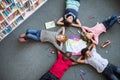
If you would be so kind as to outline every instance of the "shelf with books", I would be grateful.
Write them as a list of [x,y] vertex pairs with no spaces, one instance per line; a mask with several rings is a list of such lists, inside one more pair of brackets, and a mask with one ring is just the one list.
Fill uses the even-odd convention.
[[9,6],[9,7],[2,11],[2,13],[5,17],[6,18],[13,14],[17,9],[18,8],[14,5],[16,4],[13,4]]
[[2,0],[0,3],[3,7],[4,5],[4,9],[5,8],[9,7],[12,3],[12,1],[10,0]]
[[9,23],[10,24],[14,21],[20,16],[20,12],[18,11],[19,10],[15,11],[12,15],[7,18],[7,20]]
[[4,19],[1,13],[0,16],[0,22],[1,24],[4,20]]
[[0,22],[0,31],[4,30],[8,25],[7,21],[4,20],[1,24]]
[[15,21],[10,24],[12,27],[13,28],[15,28],[23,22],[24,20],[22,16],[18,16],[18,17],[15,18],[17,19],[13,20]]
[[19,7],[17,8],[24,7],[24,5],[28,2],[30,1],[28,0],[22,0],[24,1],[18,0],[17,6]]
[[40,0],[32,0],[32,4],[34,4]]
[[14,30],[21,24],[31,15],[44,4],[47,0],[1,0],[0,3],[0,41],[2,40]]
[[[28,10],[24,13],[27,14],[29,15],[25,15],[24,18],[25,19],[26,19],[37,10],[48,0],[41,0],[40,4],[34,9],[29,11]],[[39,1],[40,0],[38,0],[38,1]]]

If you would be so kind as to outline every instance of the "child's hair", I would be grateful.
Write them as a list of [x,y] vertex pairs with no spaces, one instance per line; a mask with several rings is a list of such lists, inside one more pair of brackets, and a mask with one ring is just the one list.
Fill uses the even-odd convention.
[[69,60],[71,58],[72,54],[68,52],[67,51],[63,58],[65,60]]
[[72,53],[70,52],[66,52],[66,56],[68,53],[69,56],[67,57],[71,57],[72,55]]
[[81,32],[80,34],[83,40],[87,42],[91,42],[91,40],[89,40],[86,36],[85,32]]
[[71,24],[71,22],[68,22],[66,19],[64,22],[64,26],[67,27],[69,27]]
[[60,41],[62,42],[66,42],[68,39],[69,38],[65,35],[61,35],[64,36],[64,39]]
[[88,50],[88,48],[85,48],[81,50],[81,54],[83,57],[84,59],[86,55],[86,53]]

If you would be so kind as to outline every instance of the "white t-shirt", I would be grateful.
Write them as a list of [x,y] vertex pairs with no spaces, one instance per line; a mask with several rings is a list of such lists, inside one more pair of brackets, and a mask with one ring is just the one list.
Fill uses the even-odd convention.
[[92,54],[90,58],[85,58],[85,63],[90,65],[94,67],[99,73],[102,73],[107,66],[108,64],[108,60],[103,58],[96,52],[96,48],[93,48],[91,51]]

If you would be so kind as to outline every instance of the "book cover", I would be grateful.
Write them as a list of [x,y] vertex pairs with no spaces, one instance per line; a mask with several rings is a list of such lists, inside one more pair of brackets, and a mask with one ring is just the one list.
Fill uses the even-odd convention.
[[46,29],[54,28],[55,26],[55,22],[53,21],[49,21],[51,22],[47,22],[45,23]]

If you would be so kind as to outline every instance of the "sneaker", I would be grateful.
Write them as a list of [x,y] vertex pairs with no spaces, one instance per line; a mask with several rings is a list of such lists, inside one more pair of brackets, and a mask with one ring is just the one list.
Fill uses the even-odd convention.
[[118,23],[120,23],[120,16],[118,16]]

